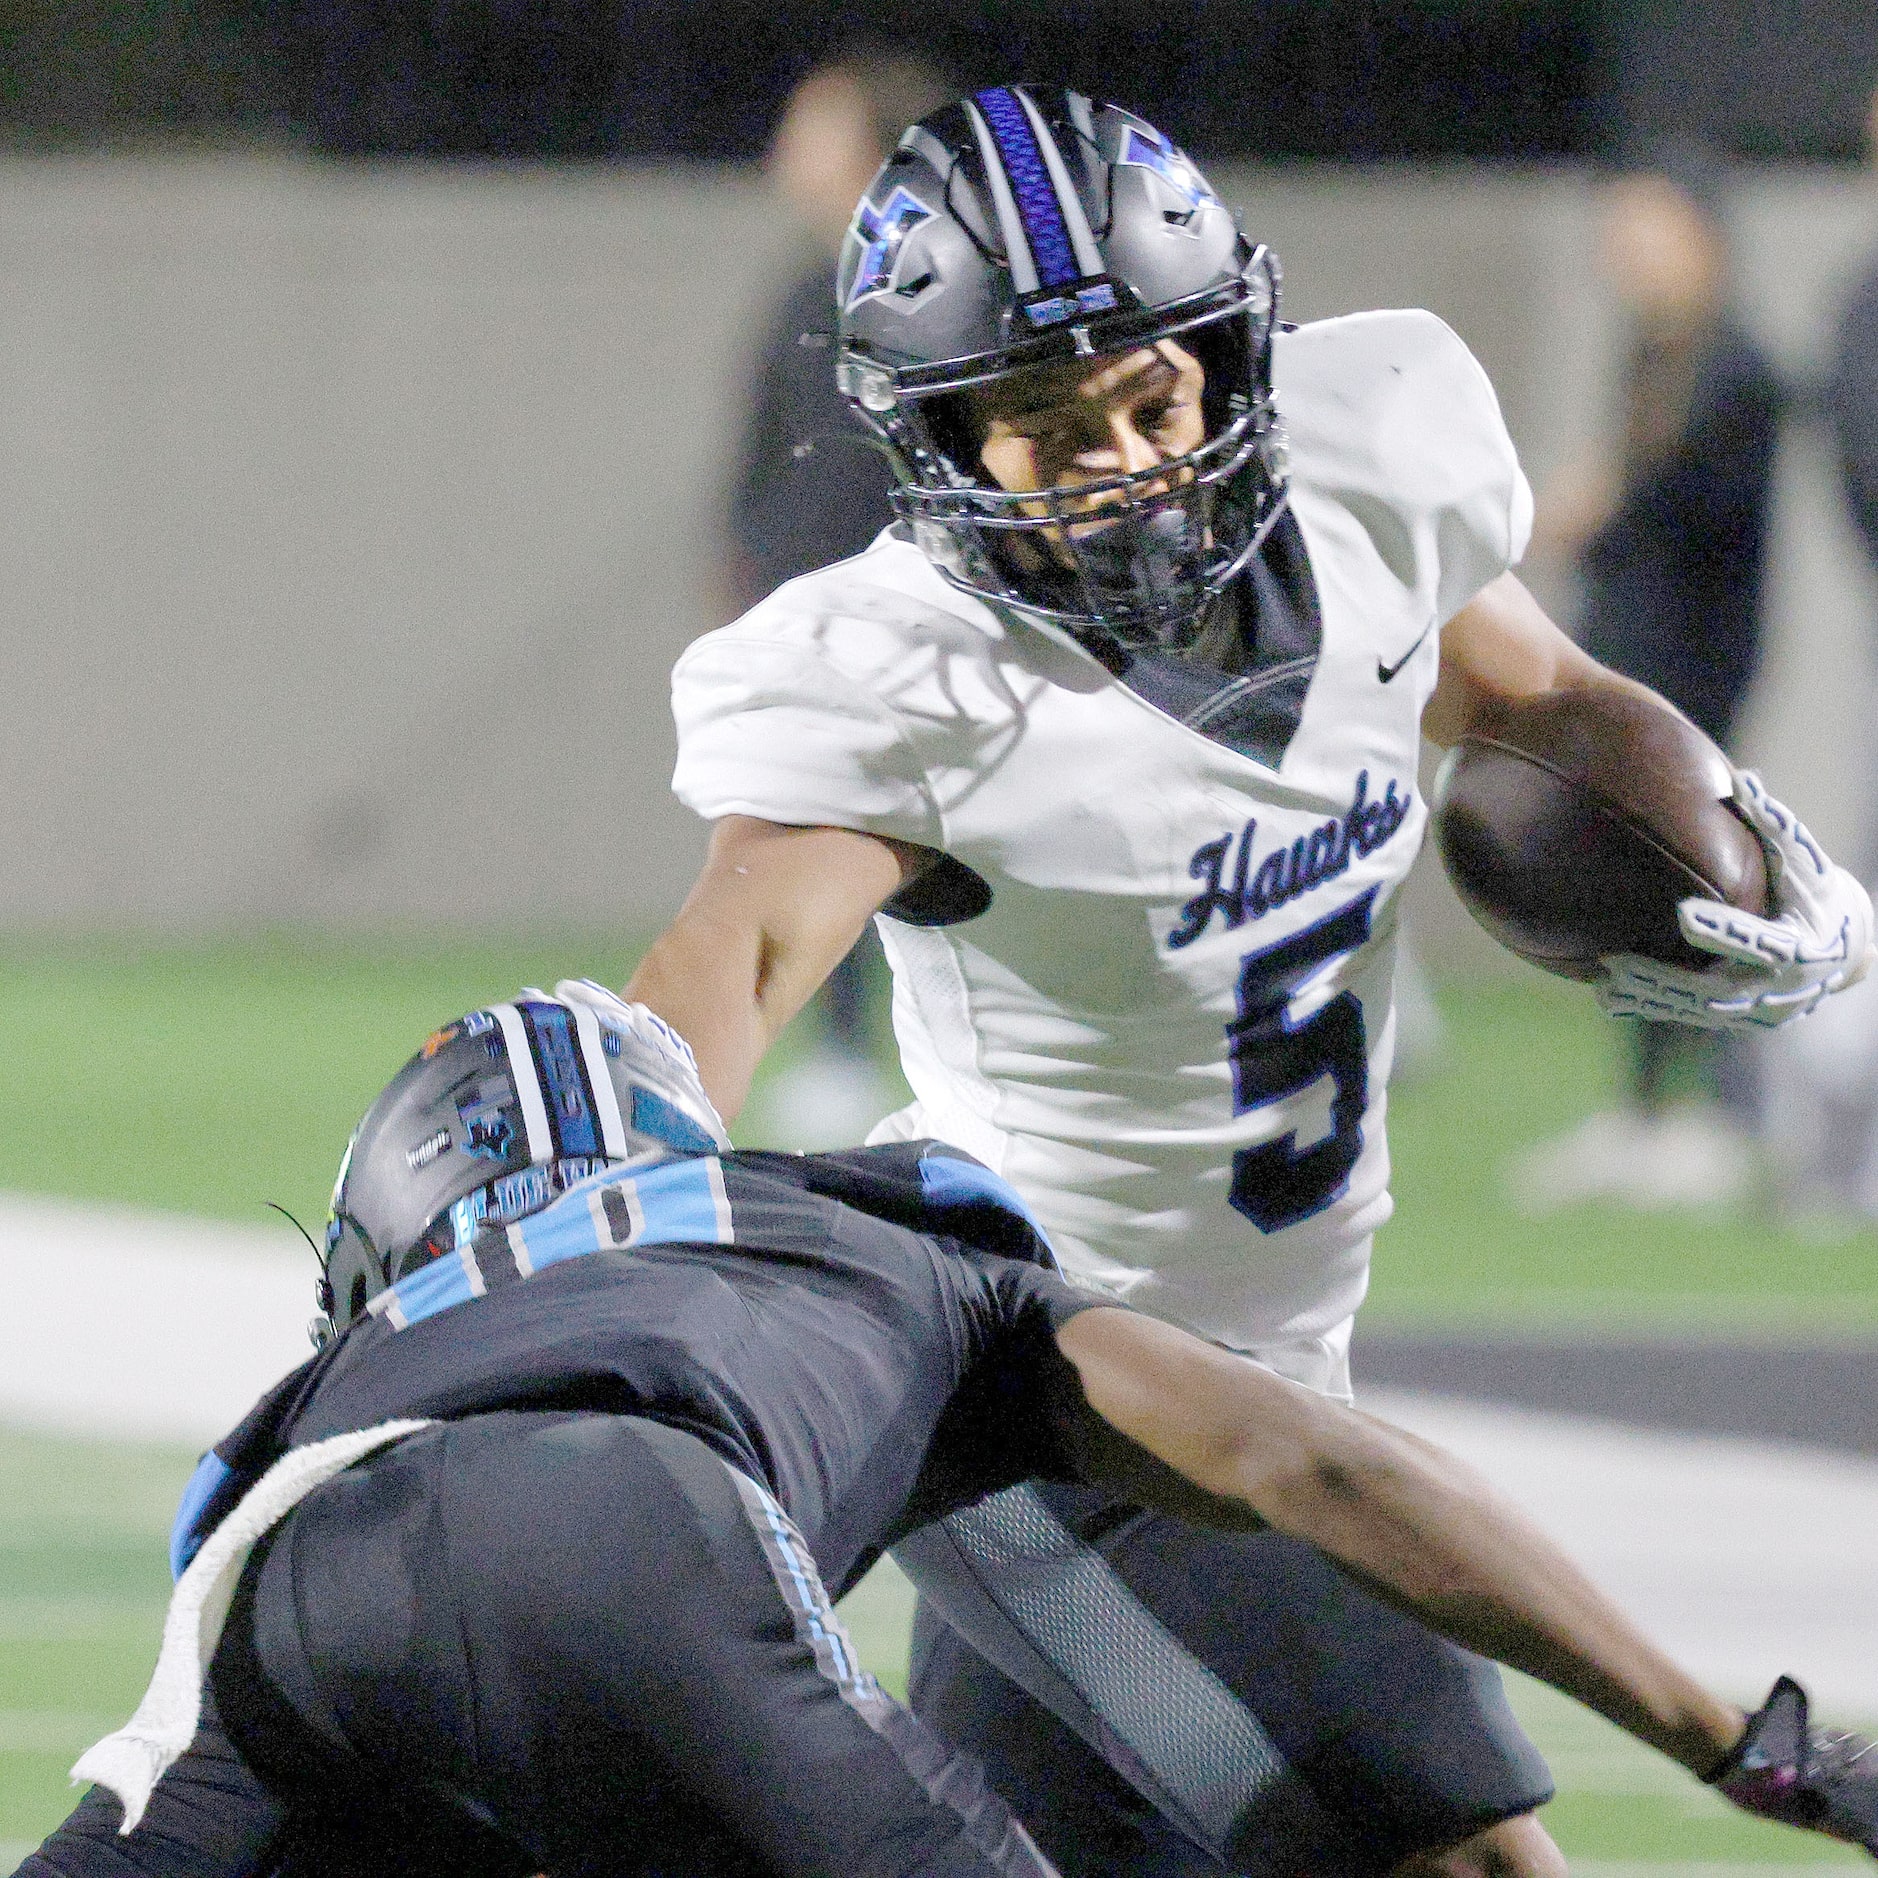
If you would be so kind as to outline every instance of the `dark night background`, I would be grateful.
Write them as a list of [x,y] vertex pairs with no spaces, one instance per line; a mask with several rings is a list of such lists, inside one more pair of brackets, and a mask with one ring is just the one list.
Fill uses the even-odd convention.
[[859,40],[913,46],[938,58],[965,84],[1062,78],[1132,105],[1207,158],[1556,161],[1610,155],[1638,132],[1696,131],[1740,157],[1846,161],[1857,155],[1861,109],[1878,73],[1878,16],[1869,0],[1088,0],[885,0],[848,6],[765,0],[0,0],[0,140],[17,148],[66,148],[167,138],[284,143],[340,156],[741,160],[759,154],[790,83],[820,57]]

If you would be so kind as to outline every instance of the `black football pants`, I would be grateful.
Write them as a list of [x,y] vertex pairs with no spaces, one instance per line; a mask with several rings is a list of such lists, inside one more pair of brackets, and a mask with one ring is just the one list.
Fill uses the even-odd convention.
[[649,1878],[1053,1878],[1052,1870],[967,1757],[955,1757],[859,1669],[800,1537],[775,1501],[690,1435],[647,1420],[593,1414],[501,1413],[438,1426],[368,1459],[316,1490],[287,1517],[245,1574],[210,1677],[213,1702],[195,1746],[159,1783],[143,1826],[119,1839],[117,1801],[96,1791],[21,1869],[23,1878],[390,1878],[522,1878],[534,1872]]

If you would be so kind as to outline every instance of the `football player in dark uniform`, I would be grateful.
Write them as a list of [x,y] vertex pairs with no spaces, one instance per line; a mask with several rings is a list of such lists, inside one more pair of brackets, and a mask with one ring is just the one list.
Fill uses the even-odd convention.
[[[1796,1684],[1752,1718],[1708,1694],[1638,1634],[1562,1556],[1441,1453],[1232,1353],[1068,1284],[1013,1190],[958,1151],[915,1142],[814,1157],[731,1153],[684,1044],[649,1012],[576,982],[477,1012],[435,1034],[373,1105],[350,1147],[335,1195],[324,1305],[340,1328],[201,1464],[174,1536],[179,1579],[146,1702],[74,1770],[100,1783],[21,1869],[26,1878],[241,1878],[262,1873],[633,1873],[652,1878],[1050,1874],[1053,1868],[968,1756],[951,1753],[860,1669],[830,1601],[903,1533],[1030,1477],[1089,1484],[1214,1525],[1296,1532],[1448,1636],[1544,1676],[1758,1812],[1878,1842],[1878,1768],[1809,1727]],[[1182,1689],[1135,1692],[1190,1727]]]

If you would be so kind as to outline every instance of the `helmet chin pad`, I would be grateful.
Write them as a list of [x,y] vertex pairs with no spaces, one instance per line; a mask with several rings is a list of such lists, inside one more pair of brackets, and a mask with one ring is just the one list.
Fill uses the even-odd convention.
[[1136,615],[1150,606],[1183,626],[1193,620],[1206,598],[1202,563],[1208,534],[1200,518],[1185,507],[1165,507],[1129,513],[1067,543],[1098,599],[1121,604],[1116,610]]
[[1198,503],[1173,500],[1119,510],[1112,518],[1053,531],[1048,541],[996,542],[989,552],[1006,560],[1013,588],[1032,593],[1055,610],[1099,618],[1111,636],[1128,647],[1158,646],[1179,652],[1193,643],[1212,593],[1207,577],[1213,544],[1210,527]]

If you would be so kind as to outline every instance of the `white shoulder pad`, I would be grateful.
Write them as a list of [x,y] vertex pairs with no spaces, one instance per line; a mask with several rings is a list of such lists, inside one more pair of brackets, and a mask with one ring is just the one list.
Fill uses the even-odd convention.
[[1415,309],[1365,312],[1322,321],[1276,336],[1273,377],[1290,437],[1294,480],[1339,502],[1356,516],[1403,585],[1427,591],[1442,622],[1523,555],[1532,523],[1532,497],[1489,379],[1464,342],[1435,314]]
[[980,631],[944,605],[945,590],[912,546],[883,538],[864,554],[790,582],[734,623],[699,639],[681,655],[673,671],[672,697],[679,747],[672,788],[681,801],[707,820],[738,813],[790,825],[830,824],[932,845],[940,841],[940,817],[928,791],[922,757],[912,746],[901,703],[918,690],[948,638]]

